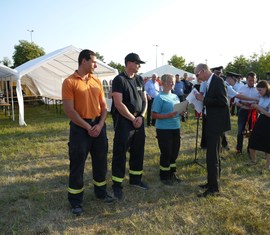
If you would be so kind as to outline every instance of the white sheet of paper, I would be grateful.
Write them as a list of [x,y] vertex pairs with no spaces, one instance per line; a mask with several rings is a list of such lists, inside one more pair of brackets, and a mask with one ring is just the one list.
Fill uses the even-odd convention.
[[203,109],[203,102],[196,99],[195,94],[199,93],[199,91],[195,88],[193,88],[193,89],[190,93],[186,98],[186,99],[189,103],[194,105],[195,110],[199,113],[201,113]]
[[185,101],[178,103],[174,105],[174,111],[177,111],[179,114],[187,110],[188,102],[186,99]]

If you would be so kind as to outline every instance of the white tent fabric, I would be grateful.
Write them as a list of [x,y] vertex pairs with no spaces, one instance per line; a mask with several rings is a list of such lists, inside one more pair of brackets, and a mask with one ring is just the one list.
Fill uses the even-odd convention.
[[[15,68],[18,72],[23,85],[26,85],[34,95],[44,97],[51,97],[61,99],[62,95],[61,92],[62,84],[63,80],[75,71],[78,67],[78,57],[81,50],[71,45],[71,46],[66,47],[37,58],[27,62]],[[97,67],[95,71],[95,75],[102,80],[106,79],[108,81],[114,78],[118,73],[118,71],[102,62],[103,61],[97,60]]]
[[[26,85],[29,89],[33,95],[38,96],[62,100],[62,84],[63,80],[73,73],[78,67],[78,57],[81,50],[71,45],[71,46],[66,47],[55,51],[27,62],[15,68],[18,72],[22,85]],[[111,80],[118,74],[118,70],[111,67],[99,60],[97,60],[97,67],[95,70],[95,76],[101,80],[103,84],[110,84],[110,80]],[[107,99],[108,109],[110,109],[111,100]]]
[[[26,125],[25,121],[24,120],[24,108],[23,97],[22,93],[21,82],[17,71],[8,67],[4,65],[0,64],[0,81],[5,81],[5,82],[9,81],[12,82],[16,82],[16,91],[19,108],[19,125]],[[11,101],[12,117],[13,121],[15,120],[14,113],[14,106],[13,93],[12,86],[10,86],[11,92]],[[7,101],[9,98],[10,97],[7,97]]]
[[172,74],[174,75],[179,74],[181,78],[182,76],[183,78],[184,73],[187,73],[189,78],[190,77],[195,78],[195,75],[192,73],[190,73],[181,69],[179,69],[173,66],[169,65],[164,65],[162,66],[157,68],[150,71],[146,72],[140,75],[144,78],[146,77],[150,77],[155,73],[160,77],[164,74]]

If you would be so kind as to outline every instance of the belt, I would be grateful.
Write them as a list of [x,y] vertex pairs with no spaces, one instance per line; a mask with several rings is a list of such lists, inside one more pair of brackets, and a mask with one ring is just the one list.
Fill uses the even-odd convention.
[[83,119],[86,121],[91,123],[98,122],[100,120],[100,116],[97,116],[99,117],[88,119]]

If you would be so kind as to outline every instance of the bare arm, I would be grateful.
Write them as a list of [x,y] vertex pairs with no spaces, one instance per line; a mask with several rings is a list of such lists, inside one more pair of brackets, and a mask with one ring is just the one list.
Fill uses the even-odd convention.
[[88,131],[92,128],[90,124],[89,124],[83,119],[80,116],[74,108],[74,104],[73,100],[63,100],[63,105],[64,111],[70,120],[76,124],[77,125],[87,130]]
[[251,107],[257,109],[260,113],[266,115],[264,116],[270,117],[270,113],[268,112],[263,108],[259,105],[257,104],[252,104]]
[[259,98],[255,98],[246,96],[242,94],[237,94],[235,97],[241,100],[257,101],[259,101]]
[[177,113],[177,111],[176,111],[169,113],[165,114],[155,113],[157,112],[152,112],[151,115],[153,119],[167,119],[175,117]]
[[97,137],[100,133],[104,125],[107,115],[107,106],[106,102],[105,97],[103,97],[100,99],[101,113],[100,120],[98,124],[94,125],[88,132],[90,136]]
[[114,92],[112,94],[114,101],[115,108],[117,109],[120,114],[132,122],[134,121],[136,117],[131,113],[129,111],[126,106],[122,101],[122,93]]

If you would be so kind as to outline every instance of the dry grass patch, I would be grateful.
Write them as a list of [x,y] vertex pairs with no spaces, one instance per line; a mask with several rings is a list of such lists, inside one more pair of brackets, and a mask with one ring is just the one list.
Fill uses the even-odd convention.
[[[236,156],[234,150],[236,142],[236,117],[232,117],[233,129],[228,134],[231,150],[223,153],[221,183],[221,196],[204,199],[200,199],[196,196],[200,191],[197,185],[204,182],[206,178],[206,169],[193,163],[195,148],[196,122],[192,110],[188,122],[181,123],[181,148],[177,165],[178,174],[184,181],[180,184],[170,187],[162,185],[159,180],[159,151],[156,138],[155,128],[146,128],[146,140],[144,170],[144,178],[151,188],[147,191],[141,191],[128,185],[128,174],[124,183],[124,192],[125,196],[124,201],[106,205],[95,199],[93,191],[91,162],[90,157],[87,161],[85,172],[85,183],[86,187],[84,205],[85,213],[78,218],[71,215],[69,205],[67,201],[67,187],[69,166],[67,145],[68,139],[69,122],[65,115],[57,113],[52,109],[48,110],[41,106],[25,108],[27,127],[18,127],[17,122],[13,122],[0,114],[0,139],[0,209],[1,213],[0,228],[1,234],[186,234],[269,234],[270,228],[270,174],[261,170],[265,162],[265,157],[263,153],[258,154],[259,164],[253,167],[246,167],[247,154]],[[109,144],[108,167],[108,189],[111,193],[111,167],[113,132],[112,121],[109,115],[107,122]],[[200,163],[205,165],[205,151],[198,149],[197,156]],[[246,138],[243,146],[247,145]]]

